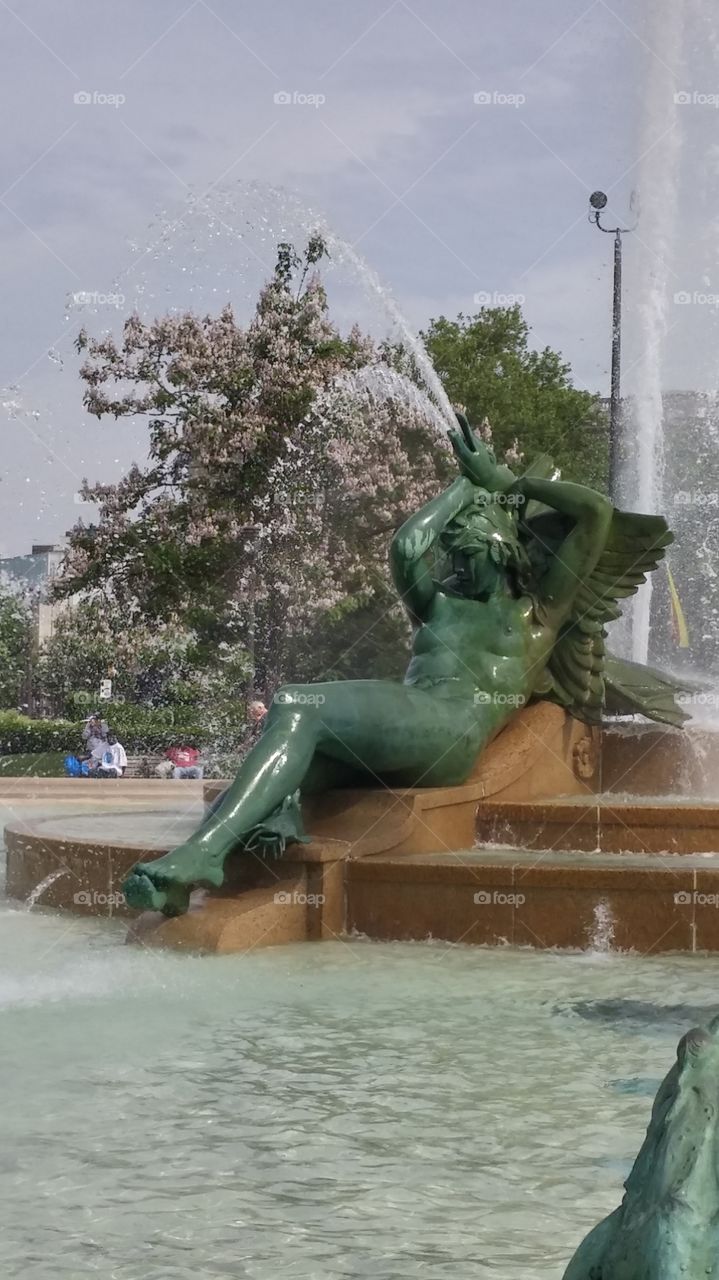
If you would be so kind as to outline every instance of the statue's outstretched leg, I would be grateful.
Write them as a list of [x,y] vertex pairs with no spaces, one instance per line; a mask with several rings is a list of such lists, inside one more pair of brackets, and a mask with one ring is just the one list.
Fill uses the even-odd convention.
[[[124,886],[127,901],[132,906],[158,908],[171,915],[187,910],[190,888],[196,884],[218,887],[223,883],[225,859],[232,850],[243,844],[262,852],[262,833],[270,813],[289,809],[286,802],[299,788],[313,761],[320,728],[316,708],[283,706],[273,713],[262,736],[245,761],[217,807],[190,840],[155,861],[138,864]],[[292,814],[285,816],[285,826],[291,825]],[[272,830],[266,833],[271,841]],[[282,832],[282,820],[277,824]]]
[[185,843],[156,861],[139,864],[124,886],[127,902],[134,907],[152,907],[174,915],[186,910],[192,885],[221,886],[226,858],[236,848],[264,856],[282,851],[287,842],[303,838],[295,792],[376,783],[400,787],[451,785],[465,778],[483,741],[497,728],[495,707],[476,706],[473,697],[447,698],[391,681],[346,681],[304,686],[290,686],[278,693],[264,732],[215,810]]

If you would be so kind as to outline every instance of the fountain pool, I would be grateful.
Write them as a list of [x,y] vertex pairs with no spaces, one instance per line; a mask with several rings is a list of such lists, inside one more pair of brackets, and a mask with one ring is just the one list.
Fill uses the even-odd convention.
[[412,1279],[556,1280],[584,1232],[616,1203],[645,1126],[654,1090],[671,1061],[679,1033],[715,1000],[719,960],[694,957],[643,958],[599,951],[580,954],[349,941],[284,947],[209,960],[125,946],[122,924],[2,905],[0,1019],[4,1066],[0,1188],[8,1225],[0,1245],[0,1272],[27,1280],[169,1280],[203,1277],[273,1280],[287,1273],[305,1280]]

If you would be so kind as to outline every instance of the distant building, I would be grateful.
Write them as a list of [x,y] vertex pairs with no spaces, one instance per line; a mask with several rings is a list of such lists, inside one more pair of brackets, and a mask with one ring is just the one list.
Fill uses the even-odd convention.
[[19,591],[28,592],[32,598],[35,618],[35,631],[34,640],[36,649],[52,637],[57,619],[68,606],[68,601],[50,603],[46,598],[48,585],[58,572],[66,551],[65,544],[34,544],[27,555],[0,559],[0,581]]

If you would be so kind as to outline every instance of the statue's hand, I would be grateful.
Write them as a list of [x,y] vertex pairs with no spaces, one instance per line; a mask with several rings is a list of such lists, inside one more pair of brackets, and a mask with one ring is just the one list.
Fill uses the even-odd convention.
[[449,438],[454,452],[459,464],[461,473],[477,486],[493,491],[497,486],[497,470],[495,456],[472,431],[465,415],[457,412],[457,417],[461,430],[450,431]]
[[521,514],[521,509],[526,504],[527,498],[524,477],[520,477],[513,482],[510,487],[506,490],[505,495],[508,500],[511,499]]

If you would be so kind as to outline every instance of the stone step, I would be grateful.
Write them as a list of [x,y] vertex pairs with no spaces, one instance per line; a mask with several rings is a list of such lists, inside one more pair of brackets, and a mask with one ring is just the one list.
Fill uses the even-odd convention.
[[203,793],[203,783],[195,780],[111,778],[97,780],[86,778],[46,778],[22,777],[0,777],[0,801],[10,799],[34,801],[70,801],[83,808],[86,803],[112,803],[114,807],[128,799],[163,800],[192,796],[201,798]]
[[389,854],[346,863],[347,928],[375,939],[422,940],[432,938],[467,944],[589,949],[599,945],[647,954],[669,951],[719,951],[719,856],[656,854],[605,855],[583,851],[547,852],[501,848],[477,848],[465,851],[394,858]]
[[540,851],[548,849],[616,854],[635,853],[671,853],[675,854],[712,853],[719,851],[719,805],[716,801],[653,797],[641,799],[636,797],[601,795],[515,802],[491,801],[480,803],[477,810],[477,838],[480,843],[510,845]]

